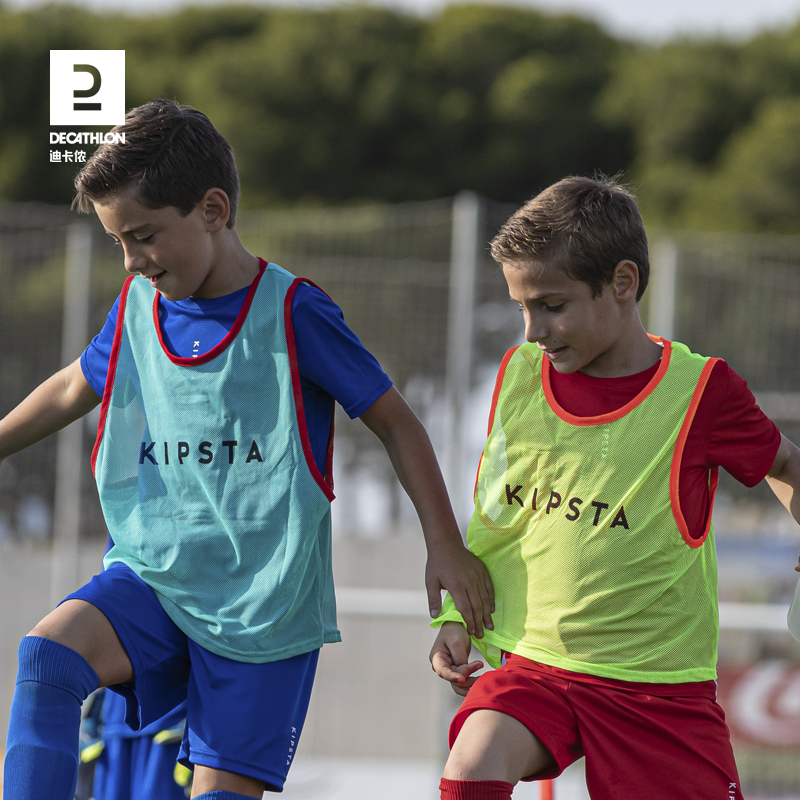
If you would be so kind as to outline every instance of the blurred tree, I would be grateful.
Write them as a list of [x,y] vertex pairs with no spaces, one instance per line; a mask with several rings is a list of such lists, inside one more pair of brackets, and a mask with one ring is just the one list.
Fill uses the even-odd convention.
[[625,128],[600,120],[594,109],[622,46],[593,23],[571,16],[550,16],[527,10],[478,5],[451,7],[429,20],[367,6],[308,11],[240,6],[188,9],[155,18],[94,14],[65,6],[49,6],[33,12],[0,11],[0,197],[68,202],[74,167],[46,162],[48,49],[126,49],[127,105],[137,105],[159,95],[190,103],[207,112],[233,144],[241,165],[244,204],[421,199],[451,194],[469,187],[500,199],[521,200],[565,173],[621,169],[632,156]]
[[341,202],[359,198],[414,199],[435,193],[435,183],[409,168],[408,143],[423,120],[415,90],[418,84],[412,65],[420,21],[388,11],[364,7],[315,11],[274,9],[256,35],[235,49],[216,44],[206,49],[187,78],[187,96],[204,95],[203,107],[234,146],[239,163],[246,202]]
[[679,40],[654,49],[642,48],[623,56],[601,99],[601,114],[607,120],[630,127],[635,141],[635,155],[630,173],[646,217],[661,224],[719,229],[800,231],[800,197],[791,183],[798,178],[794,159],[797,131],[792,119],[800,93],[800,26],[761,34],[746,42],[728,42],[717,40]]
[[625,128],[601,121],[595,109],[596,101],[610,76],[615,59],[624,47],[592,22],[573,16],[554,16],[522,9],[484,5],[457,5],[448,7],[424,29],[420,56],[428,86],[435,93],[437,125],[430,127],[431,143],[447,194],[467,187],[501,199],[521,201],[568,173],[614,172],[625,167],[632,156]]
[[729,42],[683,40],[652,50],[638,50],[622,60],[616,73],[606,90],[602,103],[606,115],[630,126],[635,132],[638,158],[654,163],[675,160],[701,165],[712,164],[728,135],[750,119],[759,97],[759,87],[752,82],[743,80],[743,52],[741,46]]
[[199,7],[185,8],[158,18],[115,15],[103,18],[107,49],[126,49],[126,99],[128,107],[134,107],[158,96],[170,98],[202,107],[204,92],[193,99],[186,97],[188,77],[202,61],[205,50],[216,44],[229,49],[234,49],[257,34],[268,14],[268,10],[254,6],[230,4],[223,7]]
[[683,213],[685,225],[709,230],[770,231],[781,233],[800,233],[800,96],[792,96],[764,102],[752,123],[732,136],[723,152],[718,169],[710,176],[696,185]]
[[760,99],[760,83],[743,68],[746,60],[741,45],[717,40],[679,40],[654,49],[641,48],[621,58],[615,74],[606,87],[600,104],[602,116],[607,120],[629,127],[635,139],[635,157],[631,166],[640,199],[649,217],[671,224],[681,216],[683,206],[696,181],[712,168],[728,137],[750,120]]
[[765,32],[742,44],[742,68],[745,81],[757,87],[762,99],[795,95],[800,95],[800,23],[790,28]]

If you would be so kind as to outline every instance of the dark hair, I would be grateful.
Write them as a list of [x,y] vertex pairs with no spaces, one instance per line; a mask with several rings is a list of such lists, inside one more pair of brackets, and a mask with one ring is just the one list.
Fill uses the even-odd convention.
[[630,260],[638,266],[639,284],[636,300],[640,300],[648,284],[650,270],[647,239],[642,219],[634,195],[614,179],[603,177],[594,178],[568,177],[550,186],[523,206],[509,218],[491,242],[491,255],[499,263],[530,261],[548,262],[560,265],[570,278],[587,283],[596,297],[612,279],[614,270],[621,260]]
[[115,196],[132,185],[138,188],[140,202],[147,207],[156,209],[173,206],[186,217],[210,188],[220,188],[227,194],[230,205],[229,229],[234,226],[240,188],[239,179],[232,148],[214,127],[206,115],[194,108],[159,98],[131,110],[126,115],[124,124],[114,128],[112,132],[125,134],[125,142],[101,144],[75,178],[76,195],[72,206],[84,214],[93,211],[93,202]]

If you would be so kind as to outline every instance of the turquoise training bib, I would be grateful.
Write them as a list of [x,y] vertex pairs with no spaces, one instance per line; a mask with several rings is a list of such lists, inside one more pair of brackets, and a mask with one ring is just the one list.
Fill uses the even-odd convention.
[[314,463],[306,430],[291,325],[291,300],[299,280],[275,264],[263,264],[233,328],[217,347],[197,358],[180,358],[169,353],[163,342],[158,321],[159,296],[146,280],[129,278],[123,289],[93,461],[103,512],[115,545],[106,556],[104,565],[123,562],[152,587],[168,615],[182,631],[211,652],[242,662],[262,663],[292,657],[341,638],[337,627],[331,561],[330,510],[333,491]]

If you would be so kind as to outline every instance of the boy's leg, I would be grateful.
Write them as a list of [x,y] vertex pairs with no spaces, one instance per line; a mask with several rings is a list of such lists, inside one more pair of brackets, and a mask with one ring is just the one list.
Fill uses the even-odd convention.
[[4,800],[71,800],[76,786],[78,763],[78,735],[81,703],[100,685],[128,680],[132,675],[130,662],[110,622],[97,608],[81,600],[68,600],[42,621],[20,643],[18,675],[9,723],[4,770]]
[[504,713],[490,709],[478,709],[469,715],[463,725],[453,746],[444,771],[444,778],[448,780],[469,781],[501,781],[515,784],[521,779],[554,767],[555,763],[550,753],[536,736],[524,725],[516,719]]
[[128,682],[133,678],[132,666],[127,654],[117,634],[108,619],[97,607],[83,600],[70,599],[65,601],[39,623],[29,634],[60,643],[81,655],[92,667],[97,674],[100,687]]
[[480,677],[471,688],[451,723],[449,737],[451,751],[440,787],[442,800],[509,800],[514,785],[520,780],[552,778],[583,755],[575,716],[567,699],[568,683],[531,669],[533,662],[510,655],[501,667]]
[[265,788],[265,781],[218,769],[197,765],[194,769],[194,776],[192,784],[192,798],[201,797],[206,800],[208,794],[231,793],[235,797],[262,798]]
[[[186,637],[167,616],[152,589],[123,564],[113,564],[70,597],[36,627],[20,646],[20,674],[12,708],[5,766],[6,775],[4,800],[71,800],[77,762],[81,701],[101,683],[113,686],[113,690],[127,696],[127,723],[136,730],[164,715],[185,699],[189,665]],[[41,772],[31,767],[28,759],[43,756]],[[50,779],[57,783],[54,789],[48,789]],[[48,747],[55,755],[47,758]]]
[[514,786],[520,779],[554,767],[555,763],[550,753],[536,736],[523,724],[507,714],[490,709],[479,709],[472,712],[466,719],[451,750],[440,786],[442,800],[509,800]]

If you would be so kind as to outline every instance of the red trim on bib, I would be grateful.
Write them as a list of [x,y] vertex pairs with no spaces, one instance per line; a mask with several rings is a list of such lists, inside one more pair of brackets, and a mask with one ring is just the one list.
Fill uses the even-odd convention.
[[546,358],[542,358],[542,385],[546,400],[552,411],[563,421],[576,426],[589,426],[609,423],[620,419],[644,401],[654,390],[666,373],[669,366],[671,355],[671,341],[650,336],[652,340],[663,344],[664,349],[658,370],[639,394],[619,409],[605,414],[589,417],[582,417],[574,415],[563,409],[556,399],[552,389],[550,374],[551,364]]
[[519,346],[515,346],[507,351],[502,360],[499,368],[493,393],[489,417],[487,435],[491,434],[495,414],[506,369],[511,358]]
[[164,353],[174,364],[188,367],[202,365],[212,360],[221,353],[229,346],[240,330],[245,320],[260,281],[267,267],[267,262],[259,257],[259,273],[251,284],[238,315],[231,328],[222,340],[209,351],[197,357],[179,357],[170,352],[164,340],[161,327],[159,313],[159,304],[161,293],[157,291],[153,303],[153,318],[159,342]]
[[284,321],[292,385],[300,439],[307,464],[312,476],[330,501],[334,499],[332,471],[333,443],[334,428],[332,416],[326,458],[325,477],[321,474],[314,460],[306,423],[294,332],[291,313],[293,299],[299,283],[305,283],[323,291],[314,282],[304,278],[296,278],[287,291],[284,301]]
[[671,468],[670,479],[670,499],[674,517],[682,537],[689,547],[698,548],[705,542],[711,527],[713,503],[718,483],[718,468],[714,468],[709,471],[709,503],[708,514],[702,535],[698,538],[692,538],[680,505],[679,487],[681,462],[686,441],[698,406],[700,402],[712,371],[719,358],[710,358],[704,366],[693,394],[676,442]]
[[325,475],[326,482],[332,490],[334,488],[333,469],[334,438],[335,418],[335,400],[331,412],[331,417],[328,442],[326,450]]
[[96,462],[103,434],[114,383],[120,348],[124,319],[125,309],[130,286],[135,276],[129,276],[124,283],[120,295],[115,330],[101,405],[96,438],[91,457],[91,468],[94,475]]
[[[491,434],[496,408],[498,403],[503,380],[507,366],[512,356],[519,346],[519,345],[508,350],[505,354],[501,362],[498,372],[492,398],[488,424],[487,438]],[[477,470],[473,494],[474,496],[477,492],[477,486],[483,457],[483,453],[481,453]]]

